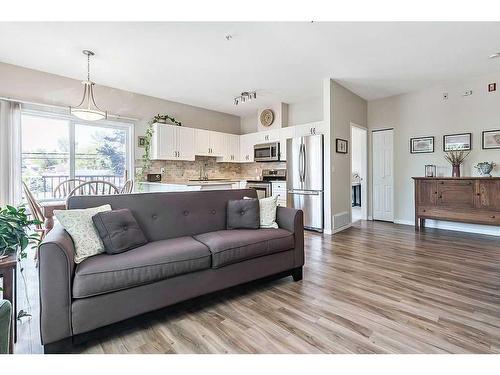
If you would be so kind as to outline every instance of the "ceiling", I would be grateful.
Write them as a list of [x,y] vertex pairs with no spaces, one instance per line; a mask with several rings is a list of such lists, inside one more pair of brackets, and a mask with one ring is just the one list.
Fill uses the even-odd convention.
[[[80,50],[91,49],[96,53],[92,66],[91,78],[98,84],[242,116],[254,113],[257,108],[278,102],[297,103],[322,96],[322,79],[326,77],[334,78],[365,99],[370,100],[416,90],[439,83],[500,71],[500,59],[487,59],[490,54],[500,51],[500,22],[478,23],[466,22],[444,23],[282,23],[243,22],[239,23],[148,23],[144,22],[126,23],[24,23],[0,22],[0,61],[78,79],[84,79],[86,74],[86,61]],[[232,99],[243,91],[257,90],[258,99],[235,107]],[[233,37],[226,41],[228,33]]]

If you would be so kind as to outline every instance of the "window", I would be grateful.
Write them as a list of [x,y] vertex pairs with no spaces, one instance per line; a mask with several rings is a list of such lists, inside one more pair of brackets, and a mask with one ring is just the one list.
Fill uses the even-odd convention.
[[23,111],[21,120],[22,142],[22,178],[38,200],[44,200],[53,199],[53,192],[58,184],[68,179],[78,178],[85,181],[96,180],[105,180],[114,184],[118,187],[122,187],[126,180],[132,176],[129,172],[133,170],[132,124],[109,121],[86,122],[68,116],[42,112]]

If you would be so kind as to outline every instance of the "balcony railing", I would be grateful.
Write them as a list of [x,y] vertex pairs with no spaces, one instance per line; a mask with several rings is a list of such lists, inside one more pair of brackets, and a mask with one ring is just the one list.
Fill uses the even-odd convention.
[[[41,176],[35,176],[24,178],[25,181],[32,192],[38,200],[47,200],[54,199],[53,194],[54,189],[62,182],[70,179],[70,175],[43,175]],[[85,181],[94,181],[96,180],[109,182],[120,188],[125,184],[125,176],[109,175],[100,175],[76,175],[75,178]]]

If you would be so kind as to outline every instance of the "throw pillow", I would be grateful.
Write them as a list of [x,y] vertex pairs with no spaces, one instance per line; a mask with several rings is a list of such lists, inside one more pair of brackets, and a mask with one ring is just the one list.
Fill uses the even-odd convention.
[[254,199],[232,200],[228,201],[226,215],[227,229],[258,229],[260,224],[259,200],[255,198]]
[[104,246],[93,223],[92,218],[96,213],[107,211],[111,211],[111,206],[108,204],[102,206],[84,209],[62,210],[54,210],[55,216],[72,238],[75,246],[75,263],[80,263],[85,259],[91,256],[104,252]]
[[[276,222],[276,218],[277,202],[278,196],[269,197],[260,199],[259,198],[260,216],[260,228],[278,228],[278,224]],[[244,197],[244,199],[252,199],[254,198]]]
[[264,198],[259,200],[260,210],[260,228],[278,228],[278,224],[276,222],[276,218],[277,202],[278,196],[271,196],[273,197]]
[[104,245],[106,253],[111,254],[118,254],[145,244],[148,242],[142,230],[135,219],[132,213],[129,209],[120,209],[116,210],[103,212],[98,213],[92,217],[95,226]]

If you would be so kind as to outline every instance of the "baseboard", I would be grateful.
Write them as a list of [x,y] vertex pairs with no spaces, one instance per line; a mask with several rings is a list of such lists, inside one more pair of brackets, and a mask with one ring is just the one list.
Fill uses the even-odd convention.
[[334,230],[332,234],[335,234],[351,227],[352,225],[352,223],[350,223]]
[[333,234],[331,229],[324,228],[323,233],[328,235],[332,235]]
[[373,221],[373,218],[370,214],[368,217],[367,215],[367,220],[372,221]]
[[[440,229],[456,231],[470,233],[483,234],[496,236],[500,236],[500,227],[496,227],[483,225],[470,224],[450,222],[446,221],[438,221],[434,220],[426,219],[425,224],[426,227]],[[402,220],[398,219],[393,222],[397,224],[409,225],[414,226],[415,222],[411,220]]]

